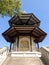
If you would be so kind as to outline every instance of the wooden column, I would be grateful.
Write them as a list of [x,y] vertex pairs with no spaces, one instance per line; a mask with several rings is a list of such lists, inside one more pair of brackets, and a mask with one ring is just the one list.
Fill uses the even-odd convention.
[[30,36],[30,49],[32,52],[32,45],[31,38],[31,34]]
[[11,52],[12,44],[13,43],[10,43],[10,47],[9,52]]
[[37,43],[37,46],[39,50],[39,43]]
[[19,35],[17,38],[17,52],[19,49]]

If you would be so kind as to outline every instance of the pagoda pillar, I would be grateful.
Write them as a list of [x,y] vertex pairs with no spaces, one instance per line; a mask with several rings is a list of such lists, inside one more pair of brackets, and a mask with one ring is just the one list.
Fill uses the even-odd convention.
[[37,43],[37,46],[39,50],[39,43]]
[[13,44],[13,50],[16,51],[17,51],[17,37],[16,40]]
[[10,43],[10,47],[9,52],[11,52],[12,44],[13,43]]
[[32,51],[35,51],[36,50],[36,46],[35,42],[32,42]]
[[31,36],[30,37],[30,51],[32,51],[32,47]]
[[36,51],[36,42],[35,44],[33,37],[32,39],[32,51]]

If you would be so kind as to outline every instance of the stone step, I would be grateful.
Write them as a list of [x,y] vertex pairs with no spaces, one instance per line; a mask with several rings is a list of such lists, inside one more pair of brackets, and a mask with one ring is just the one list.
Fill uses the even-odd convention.
[[9,56],[2,65],[45,65],[40,58],[35,57],[29,58],[31,57],[16,57],[18,58]]
[[22,52],[18,51],[20,52],[13,51],[15,52],[11,52],[11,56],[14,57],[41,57],[41,52],[34,51],[32,52],[28,52],[30,51],[26,52],[27,51],[24,52],[20,51]]

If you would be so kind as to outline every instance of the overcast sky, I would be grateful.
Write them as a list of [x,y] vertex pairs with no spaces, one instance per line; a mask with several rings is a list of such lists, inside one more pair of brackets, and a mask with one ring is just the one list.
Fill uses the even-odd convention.
[[[37,18],[41,21],[40,26],[41,29],[47,33],[47,35],[45,39],[43,40],[44,41],[39,43],[40,47],[43,46],[49,46],[49,0],[21,0],[22,5],[21,6],[21,11],[26,11],[28,13],[34,13]],[[8,46],[9,48],[10,43],[5,40],[2,35],[3,32],[9,28],[9,26],[8,22],[10,19],[8,16],[3,18],[0,16],[0,47]]]

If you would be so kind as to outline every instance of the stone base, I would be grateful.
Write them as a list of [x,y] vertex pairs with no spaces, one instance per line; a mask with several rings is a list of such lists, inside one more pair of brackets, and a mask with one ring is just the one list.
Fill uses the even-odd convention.
[[41,57],[41,52],[34,51],[32,52],[28,52],[30,51],[26,52],[19,52],[13,51],[15,52],[11,52],[11,57]]

